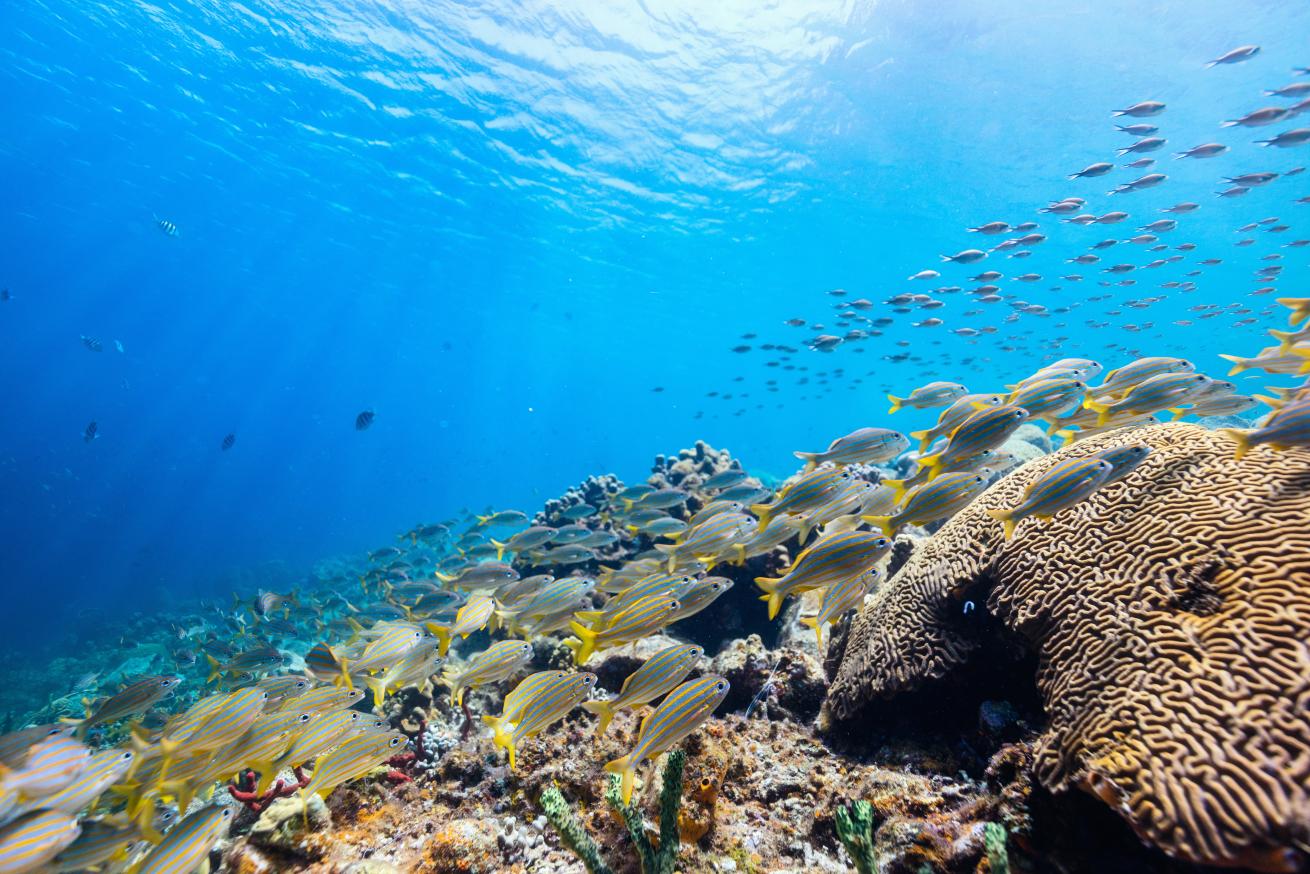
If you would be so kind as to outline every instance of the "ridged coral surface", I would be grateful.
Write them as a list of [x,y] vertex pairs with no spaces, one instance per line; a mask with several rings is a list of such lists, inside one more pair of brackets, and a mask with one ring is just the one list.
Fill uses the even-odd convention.
[[[857,715],[876,719],[875,700],[943,676],[977,649],[963,600],[985,597],[987,611],[1027,641],[1040,658],[1036,681],[1049,720],[1037,746],[1036,774],[1049,789],[1084,788],[1115,808],[1145,840],[1182,859],[1274,871],[1300,871],[1310,847],[1310,451],[1258,449],[1238,463],[1230,437],[1192,425],[1161,425],[1091,438],[1027,465],[1000,481],[929,540],[857,616],[826,705],[833,720],[853,725]],[[1138,470],[1050,520],[1024,520],[1009,543],[985,509],[1016,505],[1025,485],[1060,460],[1131,442],[1147,443],[1153,451]]]

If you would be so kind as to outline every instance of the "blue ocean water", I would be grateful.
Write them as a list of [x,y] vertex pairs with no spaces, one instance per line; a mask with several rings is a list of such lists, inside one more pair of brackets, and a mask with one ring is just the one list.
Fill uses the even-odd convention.
[[[1225,369],[1214,353],[1258,349],[1272,297],[1247,297],[1263,255],[1284,252],[1283,293],[1304,284],[1308,249],[1281,248],[1310,234],[1307,177],[1280,179],[1231,201],[1215,197],[1222,175],[1294,169],[1310,149],[1263,149],[1253,141],[1297,125],[1220,129],[1220,122],[1281,100],[1263,96],[1310,62],[1310,5],[1285,2],[770,2],[170,2],[6,2],[0,51],[0,287],[0,361],[7,397],[0,423],[0,573],[13,616],[5,646],[26,647],[56,639],[91,611],[152,610],[175,599],[288,584],[323,559],[382,545],[408,526],[487,506],[530,509],[593,472],[641,478],[653,457],[702,440],[732,449],[753,470],[790,473],[793,449],[816,449],[858,425],[924,426],[929,414],[888,419],[885,394],[944,377],[985,391],[1064,354],[1122,364],[1130,353],[1187,355],[1216,376]],[[1065,259],[1149,221],[1180,200],[1201,203],[1165,241],[1196,243],[1197,250],[1125,287],[1100,288],[1099,264],[1073,284]],[[1171,178],[1152,190],[1108,198],[1106,191],[1146,170],[1070,182],[1066,176],[1132,142],[1114,129],[1110,111],[1146,99],[1166,101],[1157,168]],[[1043,281],[1004,289],[1056,312],[1006,322],[1006,302],[969,317],[967,295],[955,293],[941,310],[890,314],[889,296],[958,285],[985,268],[1040,273]],[[964,228],[993,219],[1038,222],[1049,237],[1023,264],[996,256],[967,268],[938,259],[978,243]],[[792,317],[833,326],[835,304],[858,296],[895,320],[882,335],[820,354],[803,345],[817,330],[783,326]],[[1039,206],[1073,195],[1133,215],[1123,226],[1080,228],[1035,213]],[[1237,249],[1238,226],[1275,216],[1292,229]],[[1252,325],[1234,314],[1179,326],[1196,304],[1251,307]],[[1206,258],[1223,258],[1186,294],[1159,290]],[[1171,152],[1214,140],[1232,148],[1212,161],[1171,161]],[[1204,62],[1249,42],[1263,48],[1250,62],[1207,69]],[[1120,243],[1105,262],[1147,263],[1143,249]],[[949,332],[967,324],[999,328],[974,339]],[[906,281],[925,267],[942,271],[940,281]],[[1144,311],[1116,304],[1164,293]],[[371,429],[354,429],[360,411],[376,411]]]

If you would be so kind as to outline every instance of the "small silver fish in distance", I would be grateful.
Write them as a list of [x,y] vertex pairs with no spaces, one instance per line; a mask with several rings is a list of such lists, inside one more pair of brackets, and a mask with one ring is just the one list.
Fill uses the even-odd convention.
[[794,451],[796,457],[806,462],[805,472],[808,473],[821,464],[829,462],[839,466],[850,464],[874,464],[886,462],[898,456],[908,448],[909,442],[905,435],[893,430],[883,428],[865,427],[833,440],[826,450],[819,452]]
[[1061,462],[1027,485],[1020,504],[1011,508],[986,510],[992,518],[1004,522],[1003,538],[1010,540],[1019,521],[1030,516],[1049,518],[1059,511],[1082,501],[1102,486],[1114,467],[1107,461],[1098,457]]
[[1219,65],[1230,65],[1248,60],[1260,52],[1260,47],[1256,45],[1246,45],[1231,50],[1208,62],[1204,67],[1209,68]]
[[708,675],[685,683],[671,691],[661,704],[642,724],[636,745],[632,753],[604,765],[606,771],[621,775],[621,794],[624,804],[630,803],[635,781],[636,771],[643,762],[664,752],[693,732],[710,717],[729,691],[729,683],[725,678],[715,675]]
[[696,666],[704,655],[704,651],[700,646],[680,644],[663,649],[643,663],[641,667],[626,677],[617,696],[607,701],[594,700],[582,702],[582,707],[599,717],[597,736],[604,735],[614,715],[620,710],[636,708],[658,698],[682,682]]

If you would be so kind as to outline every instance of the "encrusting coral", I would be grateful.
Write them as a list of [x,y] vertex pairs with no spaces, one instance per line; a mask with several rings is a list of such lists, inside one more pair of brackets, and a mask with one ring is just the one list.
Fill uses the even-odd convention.
[[[1310,452],[1259,450],[1236,462],[1231,439],[1193,425],[1160,425],[1088,438],[1060,452],[1031,462],[996,484],[917,550],[906,566],[871,599],[854,621],[824,710],[834,727],[876,715],[874,701],[942,677],[978,651],[984,619],[966,610],[971,600],[1023,640],[1039,657],[1036,681],[1049,722],[1036,744],[1035,775],[1052,792],[1078,786],[1100,798],[1131,824],[1140,837],[1176,857],[1200,863],[1277,871],[1300,871],[1310,846],[1310,526]],[[1146,443],[1153,450],[1138,470],[1050,520],[1026,520],[1009,543],[985,511],[1015,504],[1025,485],[1062,460],[1127,443]]]

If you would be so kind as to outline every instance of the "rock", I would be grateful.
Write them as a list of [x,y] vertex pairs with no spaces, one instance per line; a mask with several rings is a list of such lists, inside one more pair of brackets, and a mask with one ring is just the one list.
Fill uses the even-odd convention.
[[424,870],[440,874],[491,874],[499,869],[501,859],[499,849],[499,830],[486,820],[471,818],[450,820],[432,835],[426,849]]
[[300,795],[277,799],[265,809],[250,830],[249,839],[253,845],[314,857],[318,852],[310,848],[303,839],[308,833],[328,831],[332,824],[331,814],[324,802],[316,793],[304,800]]
[[369,860],[355,862],[347,866],[342,870],[342,874],[402,874],[401,869],[394,865],[380,860]]
[[765,648],[759,636],[753,634],[743,640],[733,641],[711,661],[710,671],[726,677],[732,686],[724,703],[725,711],[746,709],[767,684],[768,688],[755,704],[754,712],[806,722],[817,714],[827,688],[821,663],[816,655],[799,648],[784,648],[772,652]]

